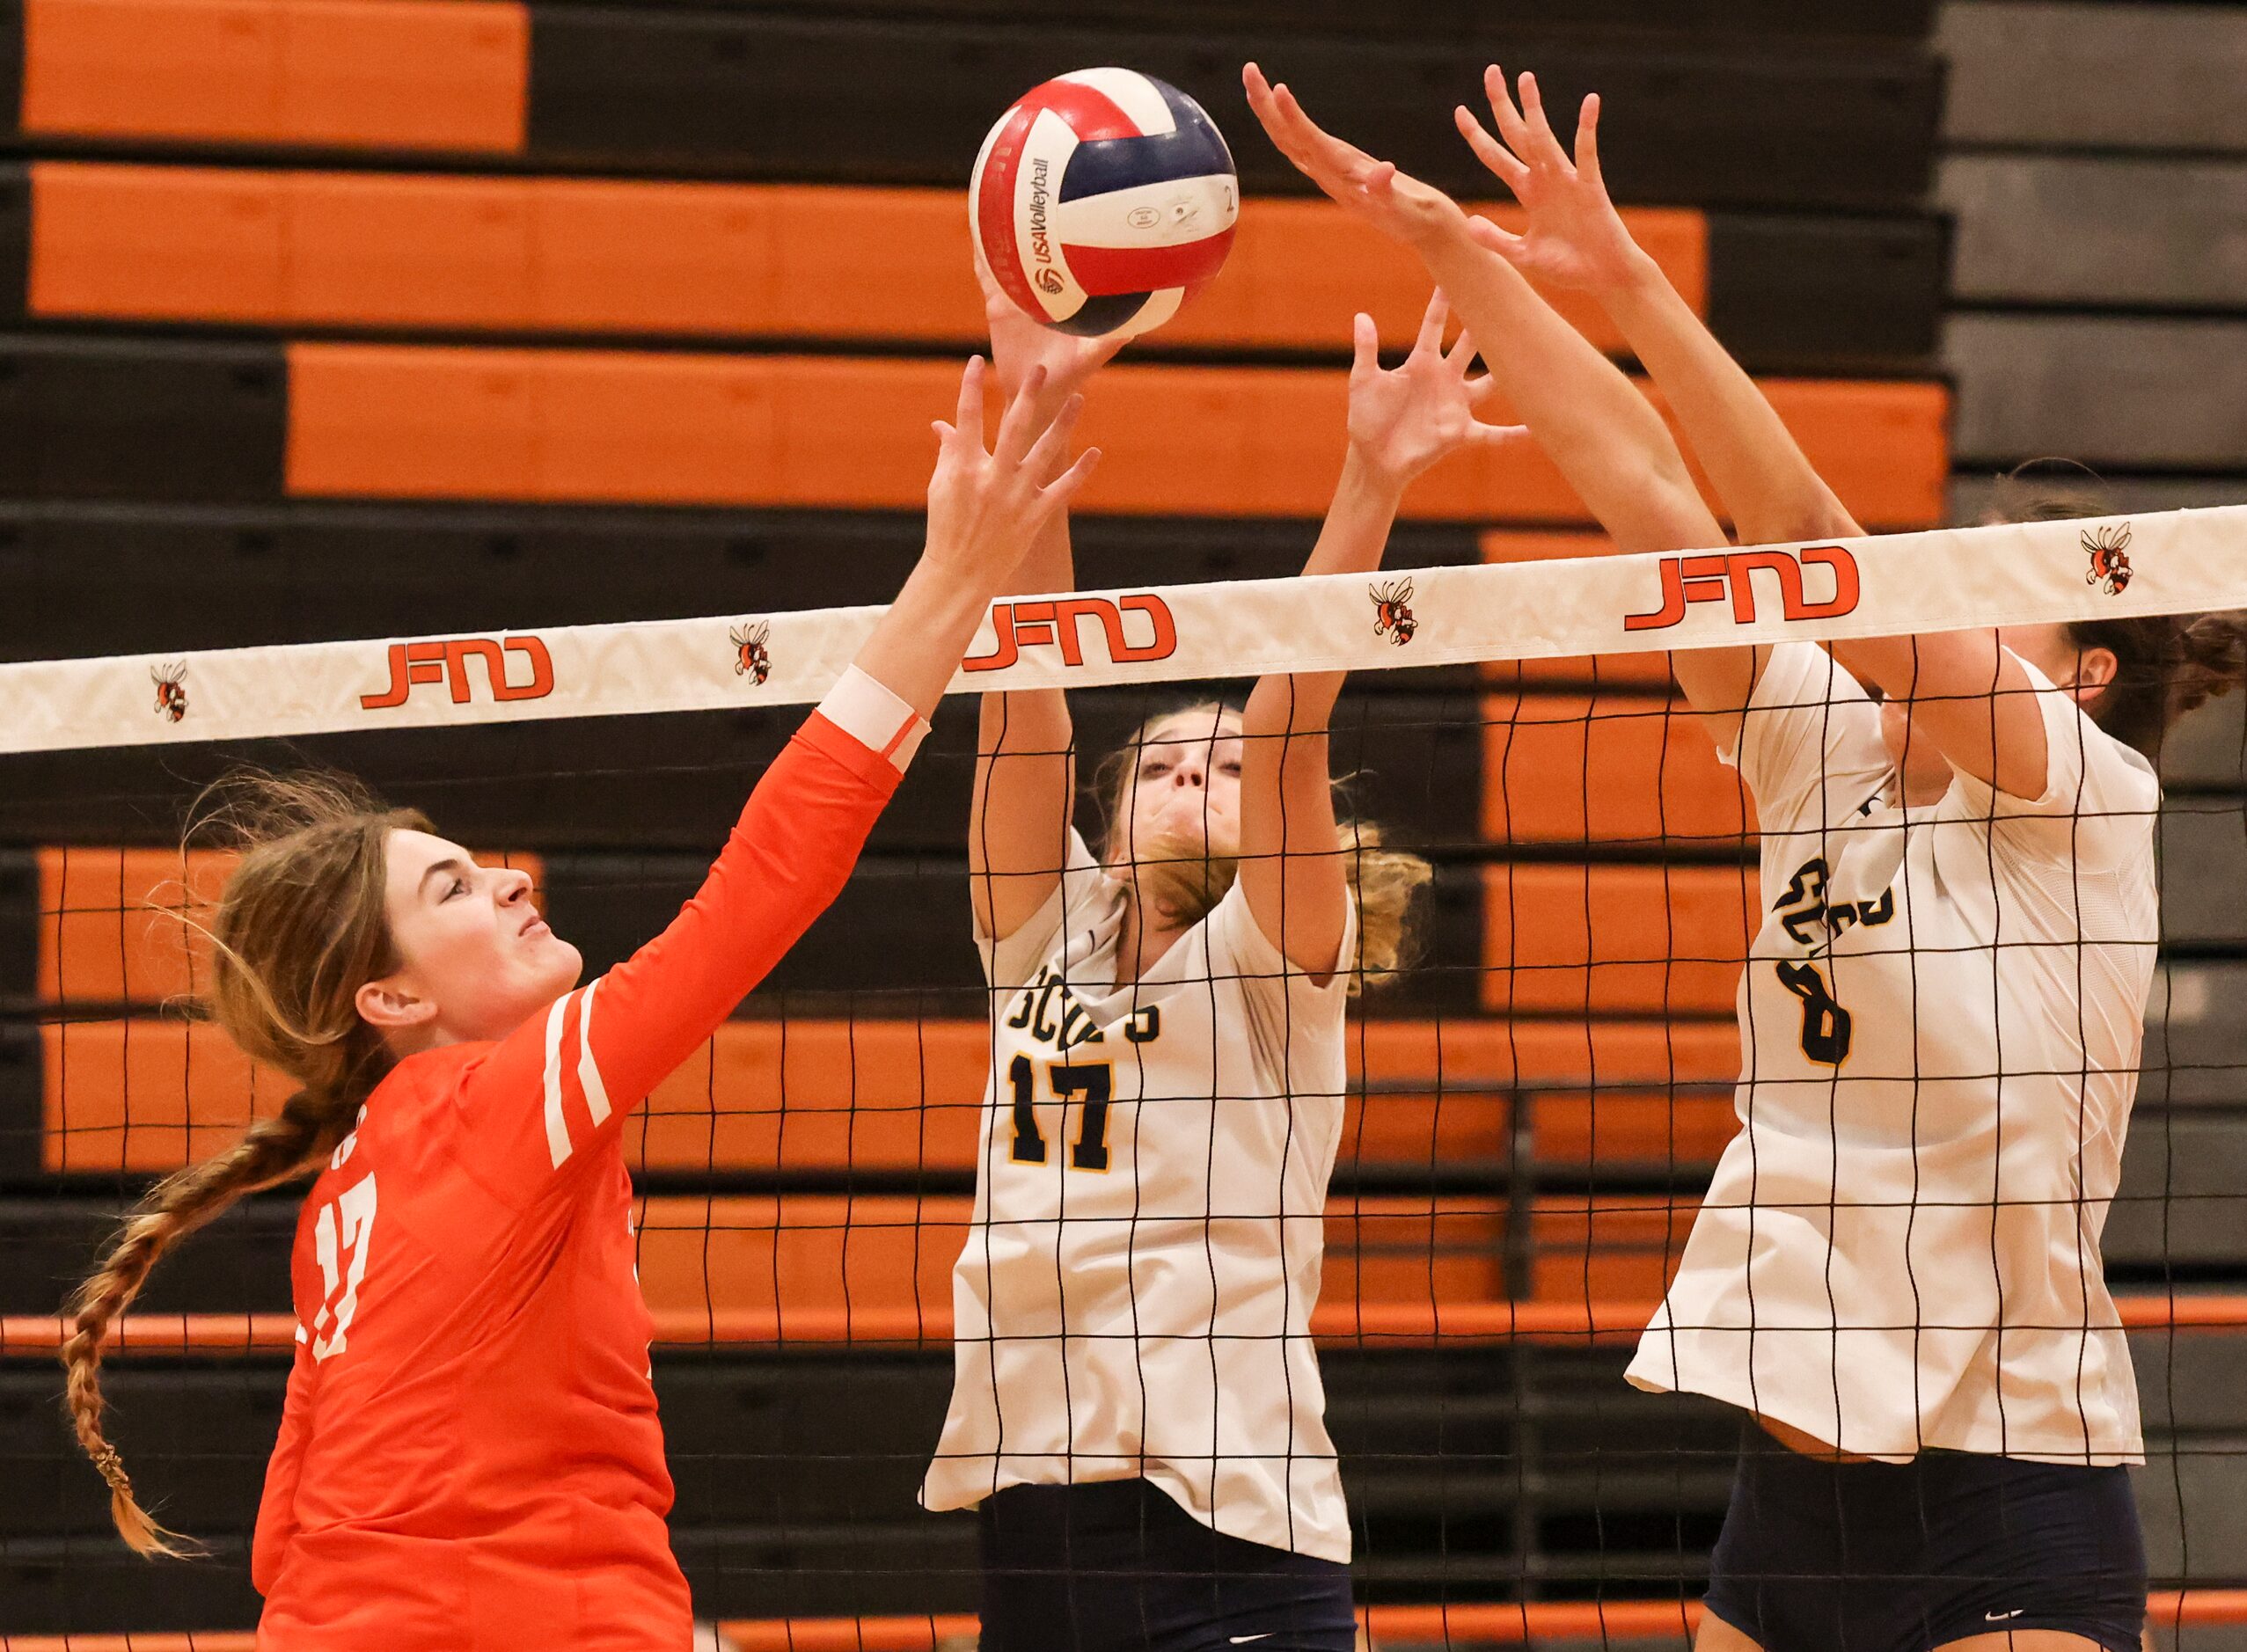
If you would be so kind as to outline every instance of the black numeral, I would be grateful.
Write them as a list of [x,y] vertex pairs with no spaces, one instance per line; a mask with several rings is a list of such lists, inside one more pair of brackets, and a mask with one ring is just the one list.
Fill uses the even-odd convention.
[[[1076,1065],[1057,1063],[1047,1067],[1048,1079],[1056,1098],[1063,1101],[1082,1098],[1082,1117],[1078,1136],[1071,1149],[1070,1165],[1076,1169],[1107,1171],[1111,1161],[1106,1137],[1112,1095],[1112,1064],[1105,1063]],[[1012,1162],[1026,1164],[1048,1163],[1048,1145],[1036,1119],[1035,1068],[1029,1056],[1017,1055],[1007,1068],[1013,1106]]]
[[1852,1036],[1852,1019],[1848,1011],[1837,1003],[1818,968],[1807,962],[1779,962],[1775,969],[1780,983],[1803,1001],[1800,1047],[1808,1058],[1821,1064],[1839,1066],[1848,1056]]
[[1109,1154],[1106,1138],[1112,1090],[1112,1069],[1106,1064],[1089,1065],[1057,1064],[1048,1071],[1056,1095],[1065,1100],[1076,1095],[1083,1098],[1083,1115],[1078,1137],[1072,1148],[1071,1165],[1077,1169],[1104,1171],[1109,1168]]
[[1014,1162],[1037,1164],[1048,1162],[1048,1148],[1035,1116],[1034,1065],[1027,1056],[1016,1055],[1009,1065],[1008,1075],[1013,1093],[1014,1137],[1010,1157]]

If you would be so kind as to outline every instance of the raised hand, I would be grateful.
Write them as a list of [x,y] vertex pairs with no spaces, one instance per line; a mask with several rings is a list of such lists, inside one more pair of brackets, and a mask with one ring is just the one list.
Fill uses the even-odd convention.
[[1330,198],[1391,236],[1416,247],[1468,232],[1468,216],[1447,195],[1324,131],[1311,121],[1285,84],[1273,87],[1253,62],[1243,68],[1243,81],[1250,106],[1276,147]]
[[1080,338],[1044,325],[1025,313],[999,286],[978,247],[975,259],[992,347],[992,362],[1001,396],[1013,399],[1035,369],[1044,369],[1042,396],[1047,412],[1080,391],[1095,371],[1113,358],[1124,340],[1120,337],[1103,339]]
[[1493,390],[1489,376],[1468,377],[1477,349],[1465,330],[1447,352],[1441,342],[1448,316],[1447,302],[1440,289],[1432,295],[1410,354],[1396,369],[1383,370],[1379,364],[1377,330],[1369,315],[1356,317],[1353,363],[1350,378],[1349,430],[1353,455],[1374,477],[1398,492],[1433,464],[1464,446],[1496,447],[1529,439],[1526,427],[1485,424],[1474,415]]
[[983,436],[986,363],[977,355],[965,368],[955,420],[933,422],[941,446],[928,494],[928,535],[924,560],[940,562],[983,584],[1002,580],[1019,563],[1044,524],[1072,500],[1099,460],[1099,450],[1089,449],[1065,470],[1061,468],[1083,401],[1072,393],[1049,421],[1039,410],[1048,386],[1048,369],[1041,362],[1029,368],[1010,399],[994,445],[986,451]]
[[1578,119],[1573,158],[1553,133],[1534,76],[1525,71],[1519,77],[1521,101],[1517,108],[1503,70],[1493,64],[1485,70],[1484,87],[1500,135],[1494,137],[1464,105],[1455,110],[1455,122],[1480,160],[1507,186],[1528,213],[1528,231],[1517,236],[1484,219],[1474,219],[1469,232],[1533,278],[1558,286],[1597,290],[1619,287],[1629,279],[1639,252],[1609,197],[1601,174],[1597,143],[1599,100],[1596,92],[1585,99]]

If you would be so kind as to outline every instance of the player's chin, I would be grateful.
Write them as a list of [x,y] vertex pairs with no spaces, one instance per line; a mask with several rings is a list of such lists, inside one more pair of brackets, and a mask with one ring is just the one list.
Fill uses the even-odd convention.
[[529,943],[528,973],[536,977],[538,998],[542,1002],[571,990],[583,975],[582,954],[572,944],[546,931]]

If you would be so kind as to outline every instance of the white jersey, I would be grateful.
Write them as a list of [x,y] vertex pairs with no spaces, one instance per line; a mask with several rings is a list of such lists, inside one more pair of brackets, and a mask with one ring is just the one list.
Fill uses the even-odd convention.
[[1640,1388],[1695,1391],[1757,1412],[1848,1452],[1898,1462],[1931,1448],[2099,1466],[2143,1460],[2134,1377],[2103,1273],[2098,1240],[2118,1180],[2158,933],[2153,843],[2161,791],[2150,766],[2028,667],[2047,730],[2047,789],[2038,800],[2013,799],[1961,772],[1936,804],[1904,810],[1876,704],[1819,647],[1777,647],[1753,696],[1736,760],[1760,812],[1765,912],[1738,995],[1745,1064],[1736,1101],[1743,1128],[1724,1151],[1671,1289],[1629,1370]]
[[1350,1559],[1350,1531],[1309,1323],[1321,1284],[1325,1198],[1344,1119],[1346,975],[1316,986],[1263,935],[1238,883],[1136,983],[1116,987],[1118,947],[1129,896],[1072,832],[1062,884],[1036,916],[999,943],[978,936],[992,1005],[992,1079],[985,1100],[974,1223],[954,1274],[955,1389],[921,1501],[935,1510],[970,1506],[1004,1487],[1147,1478],[1204,1524],[1226,1535],[1340,1562]]

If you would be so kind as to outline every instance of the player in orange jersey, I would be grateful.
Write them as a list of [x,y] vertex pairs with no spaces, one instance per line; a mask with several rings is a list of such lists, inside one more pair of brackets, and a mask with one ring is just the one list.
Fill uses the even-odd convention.
[[119,1531],[142,1553],[176,1552],[175,1540],[143,1512],[103,1427],[98,1369],[104,1337],[168,1246],[247,1192],[317,1169],[292,1256],[296,1353],[254,1539],[253,1580],[266,1598],[260,1647],[375,1652],[531,1647],[548,1652],[685,1648],[692,1629],[688,1588],[667,1542],[671,1492],[648,1366],[649,1318],[637,1287],[622,1125],[655,1085],[704,1042],[841,888],[997,588],[1089,471],[1091,453],[1051,481],[1075,419],[1073,402],[1039,435],[1035,382],[1010,406],[993,453],[983,447],[984,367],[968,367],[954,424],[941,425],[924,556],[853,664],[760,780],[704,886],[669,928],[629,961],[580,990],[581,955],[539,919],[523,874],[480,866],[416,815],[383,811],[336,783],[276,783],[282,830],[251,844],[216,909],[214,1012],[240,1047],[303,1087],[232,1149],[157,1186],[77,1298],[64,1355],[77,1435],[110,1485]]

